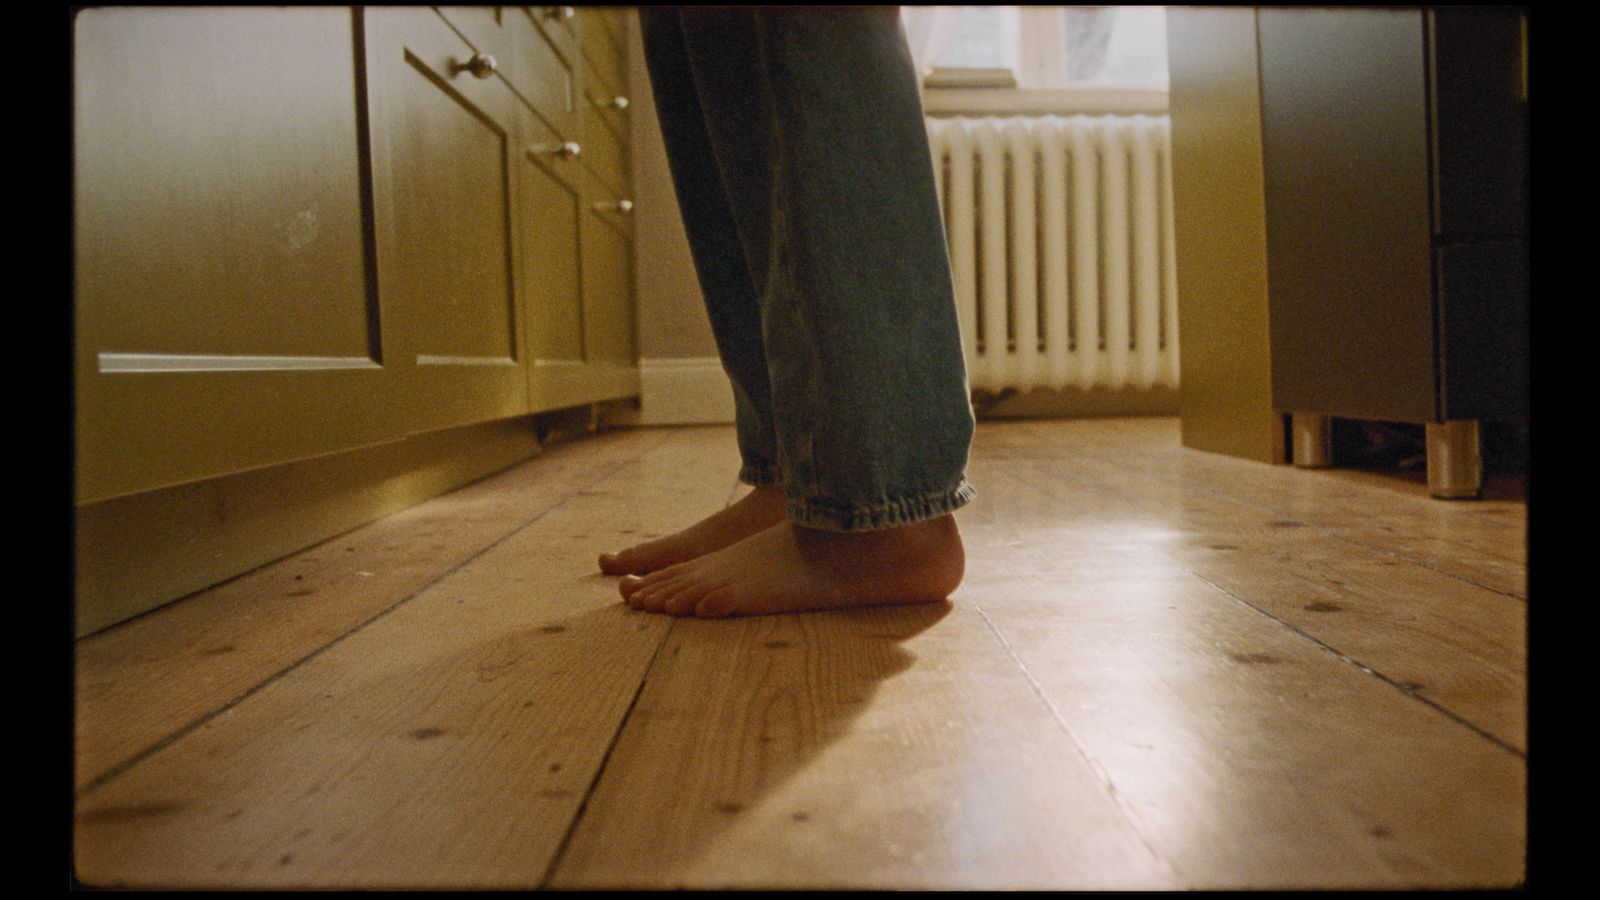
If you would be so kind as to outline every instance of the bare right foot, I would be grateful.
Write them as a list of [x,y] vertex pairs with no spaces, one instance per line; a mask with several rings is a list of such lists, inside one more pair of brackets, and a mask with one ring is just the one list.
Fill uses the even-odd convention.
[[870,532],[829,532],[780,523],[729,547],[641,577],[625,576],[618,584],[627,605],[643,611],[706,617],[784,613],[945,600],[959,586],[964,570],[964,550],[952,515]]
[[782,484],[757,487],[734,503],[681,531],[616,552],[603,553],[598,559],[601,572],[610,575],[643,575],[720,550],[786,520],[787,500]]

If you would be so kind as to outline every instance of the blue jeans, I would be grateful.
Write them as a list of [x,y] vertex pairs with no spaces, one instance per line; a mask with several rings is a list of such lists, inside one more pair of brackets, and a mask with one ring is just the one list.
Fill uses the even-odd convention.
[[837,531],[876,530],[941,516],[967,503],[974,494],[964,475],[973,424],[947,252],[915,72],[896,9],[680,9],[641,7],[644,45],[672,176],[720,355],[734,388],[738,440],[746,484],[784,484],[792,523]]

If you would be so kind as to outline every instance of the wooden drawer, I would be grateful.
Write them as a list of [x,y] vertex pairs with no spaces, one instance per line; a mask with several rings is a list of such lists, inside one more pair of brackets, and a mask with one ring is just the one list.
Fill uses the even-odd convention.
[[625,28],[621,9],[602,7],[586,7],[579,11],[577,21],[582,55],[593,65],[593,76],[588,83],[588,88],[596,97],[613,97],[623,93],[627,82]]
[[[611,199],[621,198],[631,193],[629,189],[625,98],[587,95],[582,100],[584,147],[583,158],[588,168],[601,178]],[[615,104],[620,98],[622,105]]]
[[526,362],[519,296],[515,288],[516,232],[513,161],[519,153],[517,99],[496,71],[473,71],[474,54],[505,53],[504,35],[486,10],[452,10],[455,23],[426,8],[395,7],[367,9],[379,274],[394,332],[385,358],[409,398],[406,430],[421,431],[518,414],[526,410]]
[[579,54],[577,30],[578,10],[574,7],[564,6],[523,7],[527,19],[533,21],[559,55],[564,59],[569,70],[575,70]]
[[[573,47],[575,40],[568,20],[547,17],[551,8],[524,7],[508,12],[505,25],[512,50],[511,66],[503,71],[530,110],[554,136],[556,143],[579,140],[582,126],[578,110],[575,68],[577,56]],[[537,139],[531,135],[524,139],[530,142]]]

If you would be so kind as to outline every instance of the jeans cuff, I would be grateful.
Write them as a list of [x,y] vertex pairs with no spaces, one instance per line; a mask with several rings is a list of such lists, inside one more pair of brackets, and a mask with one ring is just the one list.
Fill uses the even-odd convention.
[[975,497],[976,491],[963,477],[954,489],[932,494],[866,506],[847,505],[819,499],[790,496],[788,502],[788,517],[793,524],[815,529],[842,532],[879,530],[911,524],[949,514],[970,502]]

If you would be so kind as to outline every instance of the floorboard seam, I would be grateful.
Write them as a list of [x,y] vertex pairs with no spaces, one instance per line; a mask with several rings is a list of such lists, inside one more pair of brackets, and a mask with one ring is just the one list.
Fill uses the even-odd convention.
[[[1258,505],[1214,490],[1188,485],[1179,485],[1184,489],[1197,491],[1218,499],[1281,518],[1315,530],[1333,539],[1402,561],[1510,599],[1526,604],[1526,597],[1478,582],[1465,575],[1439,567],[1401,552],[1370,543],[1278,510]],[[1169,484],[1178,485],[1176,481],[1168,481]]]
[[1257,606],[1189,568],[1190,574],[1236,602],[1271,621],[1361,672],[1398,691],[1413,701],[1419,702],[1526,762],[1526,752],[1451,710],[1417,692],[1414,687],[1380,672],[1291,623]]
[[643,673],[625,710],[619,719],[612,737],[602,754],[594,775],[585,790],[583,798],[574,812],[566,830],[558,844],[544,873],[537,883],[538,889],[548,889],[557,872],[585,814],[588,805],[604,775],[610,760],[621,739],[648,682],[657,660],[668,643],[676,623],[674,620],[663,632],[662,636],[649,661],[643,668]]
[[217,707],[180,727],[87,782],[75,792],[75,799],[81,799],[230,710],[345,640],[392,613],[461,570],[508,540],[585,493],[626,465],[636,461],[638,457],[634,456],[615,463],[596,476],[583,482],[557,501],[548,505],[535,516],[516,525],[425,584],[283,667]]
[[972,605],[980,619],[1023,676],[1029,687],[1098,778],[1112,800],[1121,811],[1131,828],[1157,865],[1165,869],[1174,883],[1183,883],[1181,875],[1174,863],[1159,852],[1140,826],[1137,814],[1118,790],[1110,774],[1083,742],[1061,711],[1000,631],[978,604]]

